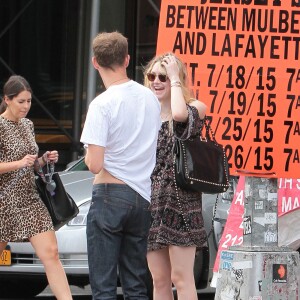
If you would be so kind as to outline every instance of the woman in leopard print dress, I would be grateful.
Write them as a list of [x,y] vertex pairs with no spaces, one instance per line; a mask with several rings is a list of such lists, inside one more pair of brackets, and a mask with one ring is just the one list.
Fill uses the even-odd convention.
[[4,86],[3,91],[3,98],[0,109],[0,221],[0,255],[5,248],[8,242],[17,242],[30,241],[35,250],[37,255],[41,260],[44,265],[49,284],[55,296],[60,300],[68,300],[72,298],[66,276],[63,268],[59,259],[56,238],[51,219],[45,206],[40,198],[35,185],[35,181],[34,168],[38,168],[38,163],[43,167],[48,159],[57,162],[58,156],[57,151],[48,151],[40,158],[37,157],[38,149],[35,139],[33,124],[31,121],[25,118],[30,108],[31,104],[32,91],[27,81],[22,76],[11,76]]
[[182,190],[178,186],[178,197],[181,205],[178,204],[173,172],[173,156],[172,152],[174,144],[175,136],[185,139],[200,133],[205,115],[206,107],[202,102],[191,98],[187,83],[187,74],[183,62],[170,53],[153,58],[147,66],[145,72],[145,83],[155,94],[161,103],[161,112],[162,126],[159,133],[156,157],[156,165],[152,174],[152,184],[151,207],[152,224],[150,230],[148,240],[148,252],[147,257],[150,270],[152,274],[154,286],[154,299],[173,300],[172,283],[176,286],[178,300],[196,300],[197,296],[193,271],[196,248],[206,247],[207,239],[202,214],[202,192],[191,192]]

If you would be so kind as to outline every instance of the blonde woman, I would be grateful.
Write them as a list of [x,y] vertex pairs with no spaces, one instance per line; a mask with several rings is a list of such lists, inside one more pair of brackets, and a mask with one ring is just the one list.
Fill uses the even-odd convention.
[[188,86],[187,73],[184,63],[172,53],[168,53],[153,58],[145,68],[145,86],[150,88],[160,101],[162,126],[159,133],[155,168],[152,174],[152,185],[151,208],[152,222],[148,239],[148,251],[147,256],[149,268],[153,277],[154,291],[154,300],[173,300],[172,282],[176,288],[179,300],[196,300],[197,296],[193,271],[196,248],[206,246],[206,234],[202,214],[202,194],[198,192],[188,192],[178,188],[178,193],[181,209],[177,200],[173,172],[173,157],[172,152],[175,136],[185,139],[200,132],[206,112],[206,105],[200,101],[193,99]]

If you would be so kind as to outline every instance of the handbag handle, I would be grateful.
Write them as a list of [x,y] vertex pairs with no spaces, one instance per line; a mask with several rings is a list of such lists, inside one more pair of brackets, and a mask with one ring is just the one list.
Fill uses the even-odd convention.
[[[200,137],[203,141],[207,140],[212,141],[217,145],[219,145],[217,141],[216,142],[215,134],[210,124],[211,122],[207,116],[205,116],[203,120],[203,125],[200,131]],[[175,136],[176,139],[179,140],[184,140],[179,137]],[[198,136],[194,135],[189,138],[195,139],[194,138]],[[203,132],[205,126],[205,135],[203,135]]]
[[47,173],[45,174],[38,160],[36,160],[37,166],[38,164],[38,169],[37,173],[42,179],[46,184],[46,188],[52,196],[55,194],[56,184],[54,180],[52,178],[55,171],[55,163],[51,161],[47,160],[46,164],[47,168]]
[[[205,138],[212,141],[217,145],[218,145],[217,140],[216,142],[215,134],[210,124],[212,122],[207,118],[209,117],[205,116],[204,121],[204,125],[206,133],[205,134]],[[201,132],[201,138],[203,138],[202,134],[203,130]]]

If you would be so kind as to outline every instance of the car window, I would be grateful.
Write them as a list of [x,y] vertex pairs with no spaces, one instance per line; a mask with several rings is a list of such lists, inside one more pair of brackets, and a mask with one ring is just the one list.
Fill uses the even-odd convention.
[[85,163],[84,158],[83,156],[82,158],[81,158],[69,167],[68,167],[66,171],[88,171],[88,168]]

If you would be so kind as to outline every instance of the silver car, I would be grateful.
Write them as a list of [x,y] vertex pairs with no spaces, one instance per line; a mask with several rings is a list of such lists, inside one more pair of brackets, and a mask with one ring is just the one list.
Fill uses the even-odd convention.
[[[83,287],[89,284],[89,273],[87,257],[86,230],[86,219],[91,200],[92,190],[92,183],[95,176],[87,170],[83,157],[70,166],[64,171],[60,173],[61,178],[67,191],[73,198],[76,202],[79,208],[79,214],[71,221],[56,232],[58,242],[59,254],[70,284],[76,286]],[[43,291],[47,285],[44,269],[40,261],[36,256],[30,243],[10,243],[11,261],[11,265],[1,265],[4,258],[0,259],[0,286],[5,288],[0,290],[0,298],[34,297]],[[224,195],[220,198],[215,216],[214,224],[212,226],[212,221],[216,196],[203,194],[203,216],[207,233],[211,232],[209,239],[208,248],[197,252],[194,269],[196,284],[199,293],[214,293],[215,289],[210,287],[210,283],[213,274],[212,272],[217,250],[217,245],[223,229],[231,201],[230,189],[229,193]],[[151,294],[152,288],[152,283],[149,276],[149,294]]]

